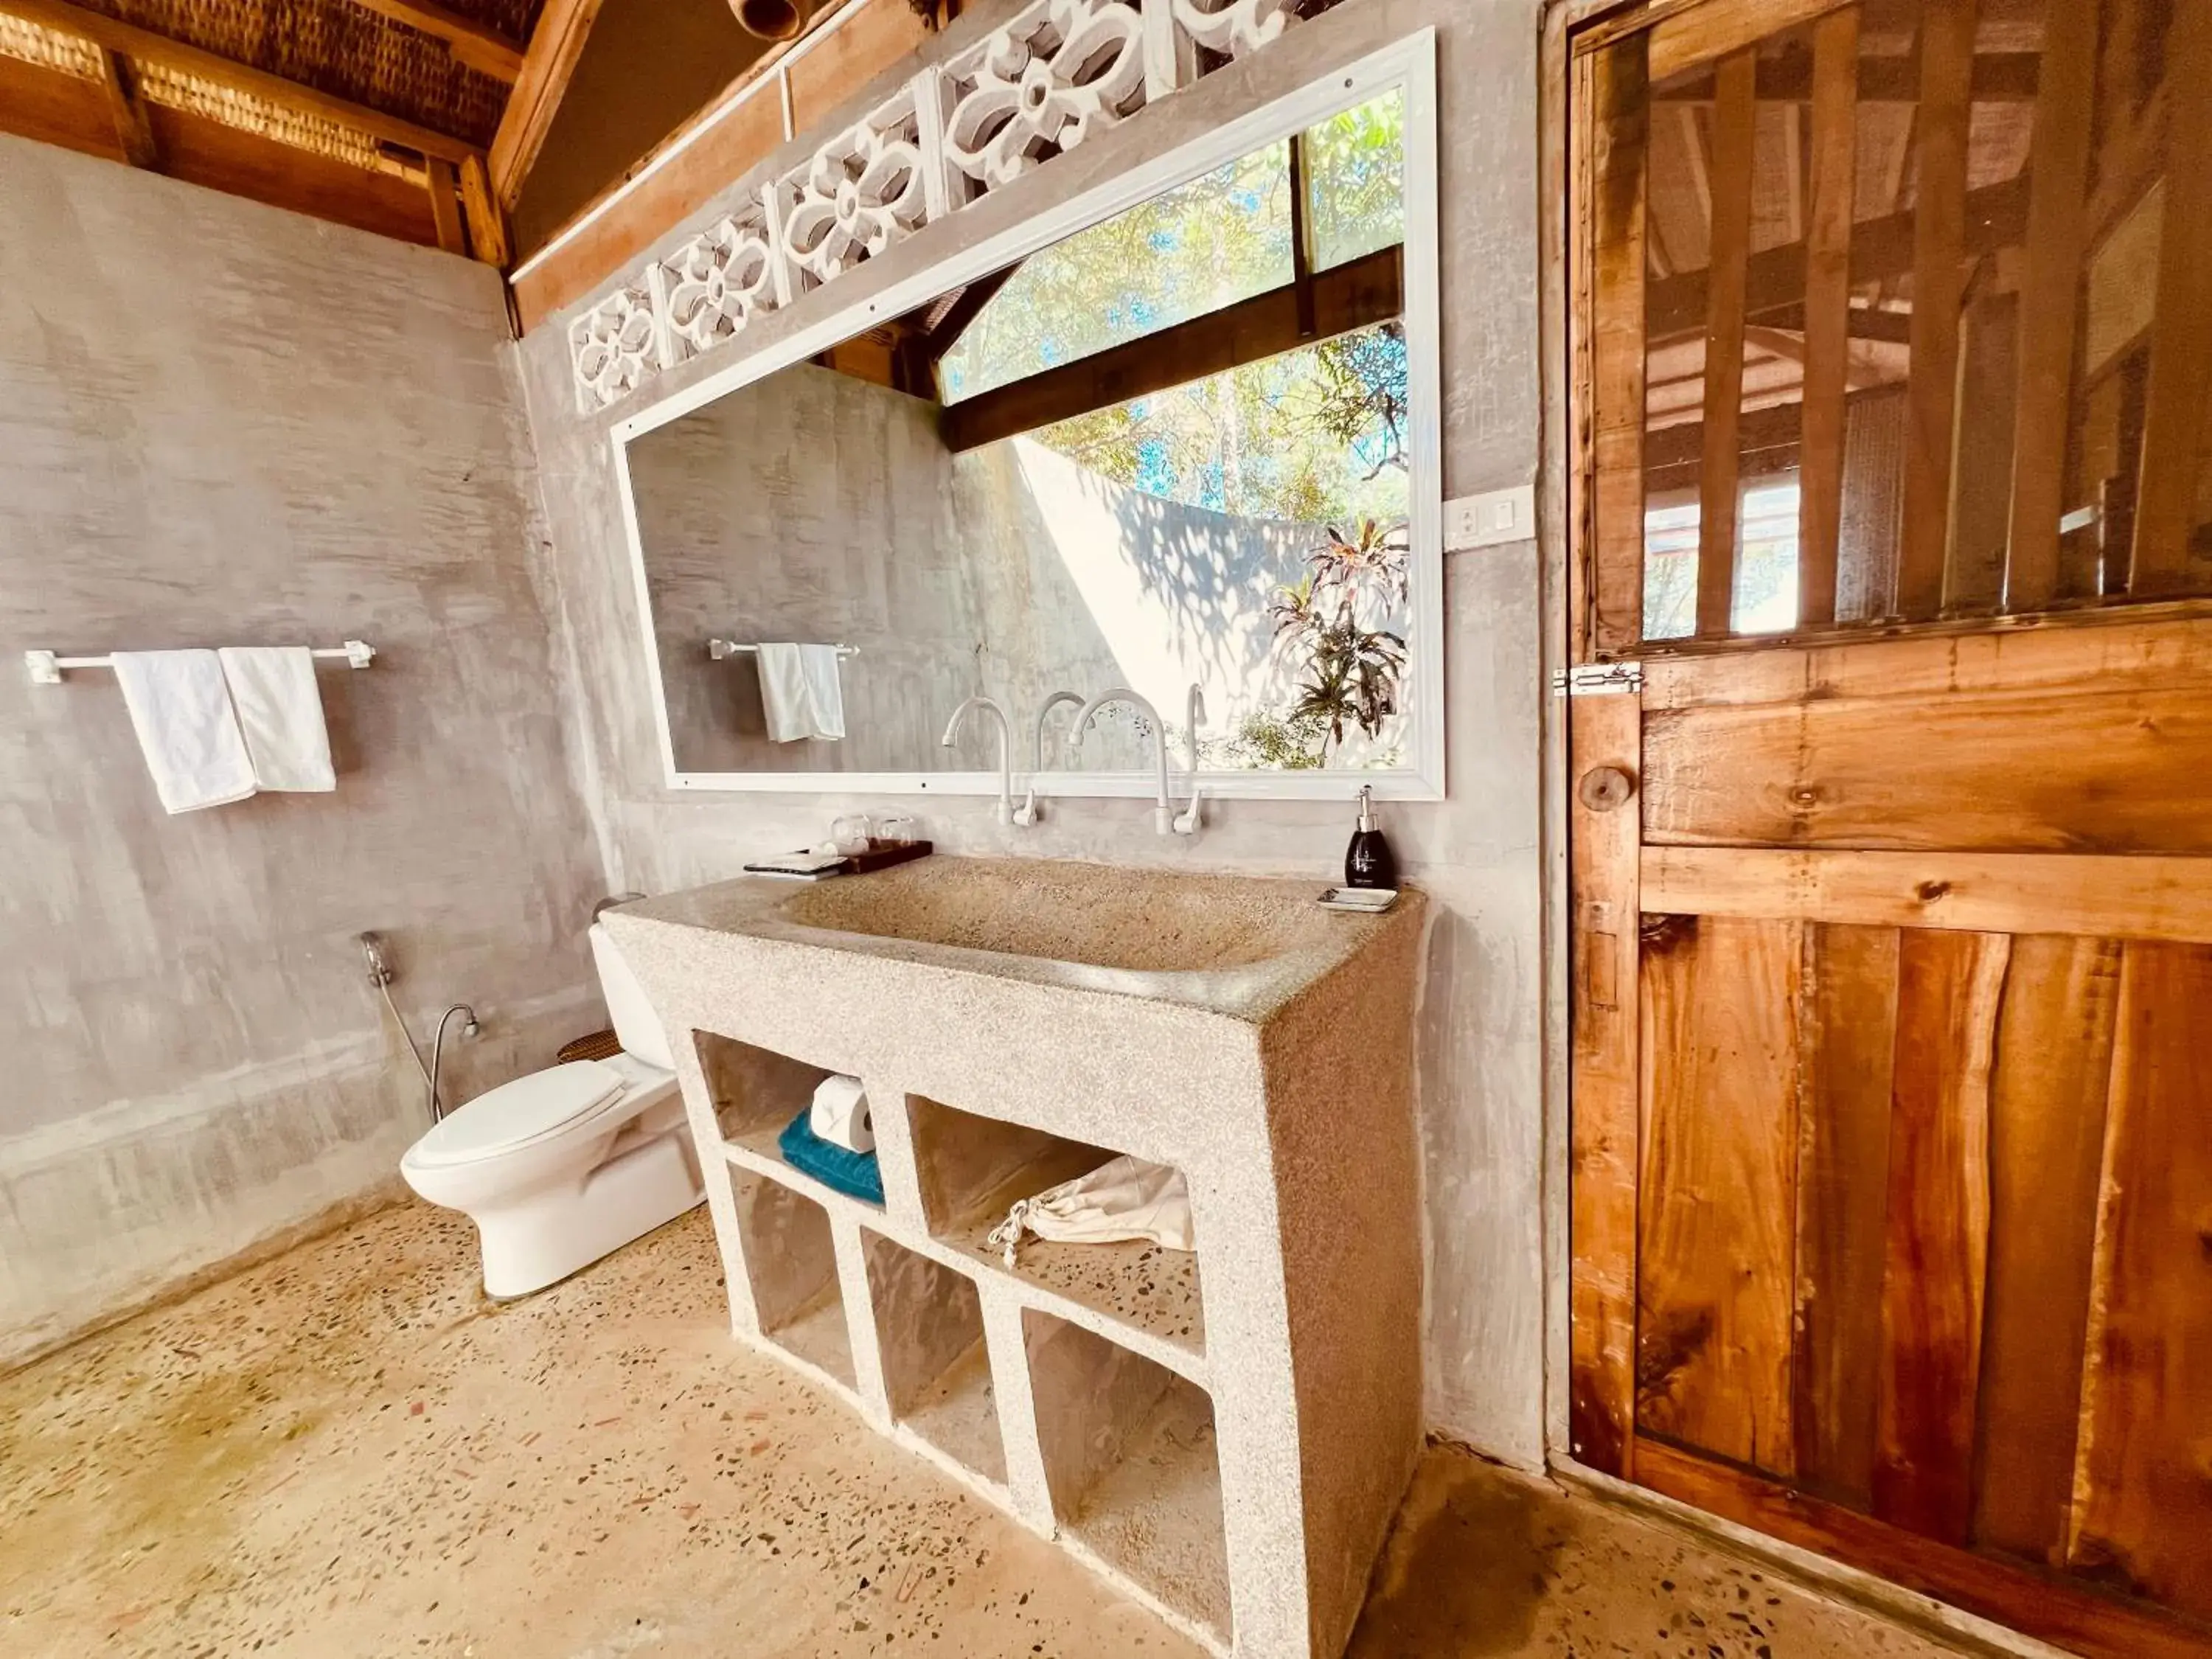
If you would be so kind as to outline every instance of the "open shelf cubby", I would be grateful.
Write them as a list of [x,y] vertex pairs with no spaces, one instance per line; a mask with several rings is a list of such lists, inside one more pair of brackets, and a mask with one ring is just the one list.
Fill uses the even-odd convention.
[[[1003,1271],[1004,1252],[986,1241],[1014,1202],[1098,1168],[1120,1155],[1109,1149],[975,1114],[918,1096],[908,1097],[908,1117],[926,1222],[933,1238]],[[1061,1244],[1030,1237],[1022,1243],[1013,1272],[1030,1283],[1196,1355],[1205,1348],[1197,1255],[1146,1243]]]
[[864,1227],[860,1234],[888,1402],[893,1418],[961,1466],[1000,1486],[1006,1481],[1006,1466],[979,1295],[972,1280],[957,1270],[926,1257]]
[[762,1336],[850,1389],[855,1387],[855,1374],[830,1218],[821,1206],[780,1181],[741,1168],[731,1170],[745,1273]]
[[1228,1641],[1231,1621],[1226,1547],[1212,1400],[1197,1384],[1087,1329],[1032,1308],[1023,1312],[1024,1343],[1036,1408],[1036,1424],[1055,1522],[1059,1528],[1165,1604]]
[[812,1178],[791,1168],[778,1145],[780,1136],[795,1116],[810,1107],[816,1087],[834,1073],[769,1049],[703,1030],[696,1033],[696,1044],[708,1091],[725,1144],[779,1171],[789,1171],[793,1182],[809,1186]]

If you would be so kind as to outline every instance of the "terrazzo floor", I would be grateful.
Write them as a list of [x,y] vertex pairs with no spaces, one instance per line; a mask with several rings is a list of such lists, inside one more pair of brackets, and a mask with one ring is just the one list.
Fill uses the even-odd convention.
[[[593,1659],[619,1656],[1042,1656],[1194,1659],[1197,1650],[1054,1549],[869,1431],[842,1407],[731,1340],[708,1217],[700,1210],[558,1287],[512,1305],[482,1297],[471,1231],[459,1218],[411,1204],[373,1217],[0,1380],[0,1655],[32,1656],[418,1656]],[[1358,1656],[1681,1656],[1683,1659],[1903,1659],[1950,1651],[1771,1580],[1671,1530],[1443,1450],[1425,1462],[1352,1651]]]

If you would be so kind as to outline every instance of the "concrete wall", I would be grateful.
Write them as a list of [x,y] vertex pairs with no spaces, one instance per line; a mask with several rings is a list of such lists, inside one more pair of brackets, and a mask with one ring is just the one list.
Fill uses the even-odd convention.
[[[394,1179],[398,1155],[428,1122],[419,1077],[365,979],[352,935],[373,928],[390,936],[402,974],[395,992],[424,1036],[446,1002],[472,1000],[486,1035],[453,1057],[457,1093],[550,1061],[553,1048],[601,1018],[579,933],[602,886],[599,856],[564,756],[547,617],[532,579],[525,429],[496,281],[482,266],[62,151],[0,137],[0,1362],[36,1348]],[[88,670],[46,689],[26,684],[20,652],[226,643],[335,643],[351,635],[381,653],[368,672],[327,665],[319,678],[340,776],[333,795],[273,795],[173,818],[160,811],[112,673]]]
[[[1545,709],[1540,556],[1533,542],[1451,556],[1446,574],[1449,800],[1387,811],[1383,821],[1413,878],[1436,896],[1419,1036],[1428,1237],[1427,1397],[1431,1424],[1515,1462],[1541,1460],[1544,1422],[1544,860],[1540,827]],[[738,350],[757,349],[1113,173],[1422,27],[1434,26],[1440,46],[1445,493],[1455,496],[1530,480],[1540,455],[1537,0],[1346,0],[1346,3],[935,227],[748,331]],[[605,430],[629,406],[586,419],[576,415],[562,323],[552,319],[520,346],[566,644],[611,881],[657,891],[730,875],[750,852],[816,838],[836,811],[893,805],[920,811],[943,848],[1322,876],[1339,869],[1352,812],[1340,804],[1216,803],[1206,833],[1193,841],[1154,837],[1146,801],[1070,801],[1033,832],[998,830],[984,803],[823,794],[684,795],[664,789]],[[936,51],[953,51],[1012,7],[986,3],[949,28]],[[664,395],[733,358],[725,350],[656,383]]]

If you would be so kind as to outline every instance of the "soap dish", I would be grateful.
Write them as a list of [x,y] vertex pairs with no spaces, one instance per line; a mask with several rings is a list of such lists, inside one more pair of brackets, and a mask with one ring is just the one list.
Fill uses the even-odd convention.
[[1317,901],[1325,908],[1356,914],[1378,915],[1387,911],[1395,904],[1400,896],[1398,889],[1366,889],[1336,887],[1323,890]]

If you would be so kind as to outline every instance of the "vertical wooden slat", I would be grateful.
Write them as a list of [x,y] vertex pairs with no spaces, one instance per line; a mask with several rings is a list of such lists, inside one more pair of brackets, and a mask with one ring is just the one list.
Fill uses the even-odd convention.
[[460,171],[461,197],[468,227],[471,251],[477,259],[503,270],[512,262],[505,210],[494,193],[483,163],[472,156],[463,162]]
[[1804,1489],[1863,1510],[1870,1503],[1879,1370],[1899,936],[1895,928],[1834,925],[1808,928],[1797,1190],[1796,1347],[1791,1368],[1796,1482]]
[[1568,429],[1571,452],[1565,477],[1571,552],[1568,563],[1568,661],[1577,665],[1590,659],[1595,638],[1595,460],[1594,191],[1596,143],[1593,135],[1596,53],[1574,56],[1567,69],[1570,82],[1569,211],[1564,233],[1569,287],[1567,317],[1571,381]]
[[2030,611],[2046,605],[2057,594],[2076,319],[2084,246],[2084,213],[2094,108],[2098,8],[2088,4],[2057,4],[2047,8],[2030,162],[2032,190],[2020,306],[2019,359],[2004,605],[2008,611]]
[[1950,526],[1942,605],[1945,615],[1992,614],[2002,605],[2008,531],[2019,327],[2018,295],[1991,286],[1972,297],[1961,316],[1958,378],[1959,414],[1952,462]]
[[117,138],[127,163],[137,167],[156,170],[160,164],[160,150],[145,105],[137,94],[131,70],[120,54],[106,47],[95,47],[101,85]]
[[2191,542],[2199,520],[2200,479],[2204,466],[2208,383],[2212,383],[2212,7],[2196,0],[2177,4],[2166,46],[2168,125],[2165,207],[2140,483],[2136,500],[2129,592],[2136,597],[2212,587],[2212,558],[2192,556]]
[[1800,472],[1799,621],[1808,625],[1835,622],[1846,436],[1845,413],[1849,343],[1850,252],[1856,188],[1856,83],[1861,9],[1853,4],[1826,15],[1814,27],[1806,290],[1806,325]]
[[2212,945],[2129,943],[2123,963],[2094,1272],[2082,1420],[2069,1555],[2074,1567],[2201,1618],[2212,1617]]
[[450,162],[434,157],[426,159],[426,184],[440,248],[448,253],[466,254],[467,246],[462,216],[456,170]]
[[[1577,788],[1570,811],[1572,1006],[1571,1358],[1570,1423],[1571,1453],[1585,1465],[1626,1478],[1632,1474],[1639,1125],[1638,981],[1641,825],[1639,801]],[[1633,695],[1577,698],[1569,702],[1571,769],[1578,781],[1605,768],[1637,780],[1640,770],[1640,698]]]
[[1638,34],[1599,52],[1592,66],[1591,250],[1592,410],[1594,463],[1591,544],[1595,647],[1602,655],[1632,650],[1643,636],[1644,477],[1644,449],[1646,393],[1645,287],[1650,106],[1644,64],[1647,37]]
[[1883,1294],[1882,1362],[1873,1486],[1874,1512],[1879,1518],[1952,1544],[1966,1541],[1972,1510],[1972,1463],[1989,1221],[1989,1095],[1995,1030],[2010,943],[2002,934],[1911,930],[1901,939]]
[[1948,544],[1952,462],[1956,418],[1959,332],[1963,297],[1970,100],[1976,0],[1923,0],[1920,45],[1920,100],[1917,119],[1917,187],[1905,503],[1898,585],[1898,610],[1909,619],[1933,617],[1941,606]]
[[1705,349],[1697,629],[1700,636],[1725,635],[1730,628],[1739,514],[1738,486],[1744,343],[1756,118],[1756,50],[1746,47],[1721,59],[1717,70],[1713,127],[1711,234]]
[[1638,1278],[1638,1429],[1779,1474],[1792,1472],[1791,1375],[1801,989],[1804,925],[1792,921],[1672,917],[1665,933],[1648,942],[1641,961],[1644,1115]]
[[1990,1225],[1979,1417],[1975,1541],[2054,1565],[2061,1555],[2072,1481],[2097,1201],[2121,957],[2120,945],[2109,939],[2032,935],[2014,939],[1998,1033],[1990,1108]]

